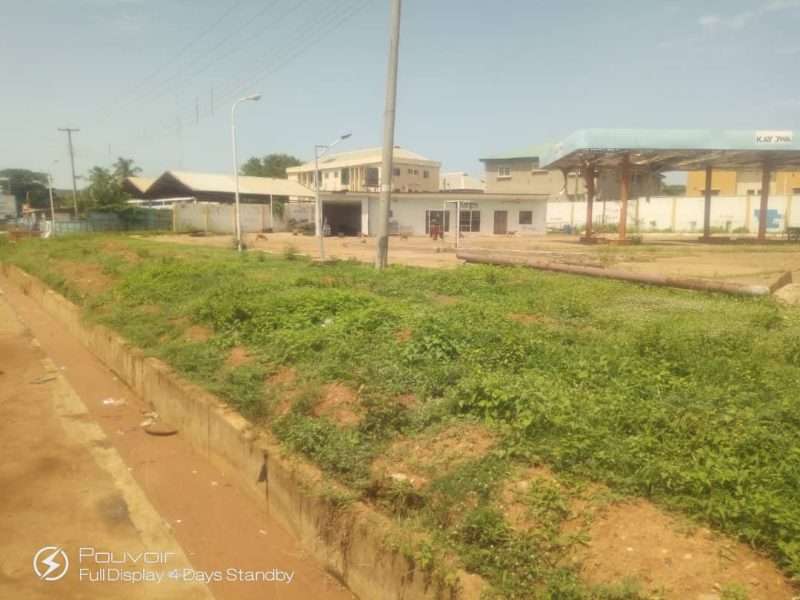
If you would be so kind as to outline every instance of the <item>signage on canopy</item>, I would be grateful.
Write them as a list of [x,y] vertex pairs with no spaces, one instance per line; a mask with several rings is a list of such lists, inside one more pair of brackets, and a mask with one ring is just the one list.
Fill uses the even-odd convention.
[[757,131],[755,135],[755,143],[759,145],[791,144],[793,141],[793,131],[789,130],[785,131]]

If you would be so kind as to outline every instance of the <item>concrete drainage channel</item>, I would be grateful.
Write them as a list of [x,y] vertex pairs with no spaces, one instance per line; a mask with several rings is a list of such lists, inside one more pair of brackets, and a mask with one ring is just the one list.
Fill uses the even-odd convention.
[[270,513],[300,540],[301,544],[359,597],[412,600],[447,598],[453,600],[477,598],[484,586],[480,578],[458,571],[452,584],[434,579],[390,543],[393,531],[401,534],[391,520],[359,501],[343,511],[331,497],[330,490],[336,488],[335,482],[329,481],[313,466],[288,455],[268,433],[256,430],[248,421],[213,395],[182,378],[160,360],[149,357],[107,327],[82,323],[80,308],[32,276],[12,265],[3,264],[2,268],[7,278],[58,320],[85,346],[144,400],[152,404],[165,421],[174,425],[193,447],[210,461],[230,473],[236,484],[257,502],[265,502]]

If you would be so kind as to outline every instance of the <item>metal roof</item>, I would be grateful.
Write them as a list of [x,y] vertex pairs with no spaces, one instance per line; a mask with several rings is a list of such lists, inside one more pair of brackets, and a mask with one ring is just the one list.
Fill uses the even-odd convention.
[[669,130],[633,129],[587,129],[577,131],[558,143],[552,145],[540,157],[540,167],[551,169],[575,169],[592,162],[596,167],[617,167],[627,154],[632,165],[660,171],[701,169],[707,166],[724,169],[761,168],[766,161],[774,169],[800,169],[800,140],[794,136],[792,131],[758,130],[729,130],[691,129]]
[[[319,169],[342,168],[346,167],[368,165],[378,165],[382,163],[382,148],[376,147],[326,155],[319,159]],[[393,152],[393,161],[403,164],[411,164],[421,166],[439,167],[441,163],[427,158],[409,150],[395,146]],[[287,168],[287,173],[295,173],[313,171],[315,167],[314,161],[310,161],[299,166]]]
[[[182,171],[167,171],[154,181],[148,190],[150,194],[157,194],[161,183],[173,178],[190,191],[204,192],[235,193],[235,187],[234,176],[224,174],[188,172]],[[295,181],[277,178],[245,176],[239,176],[239,187],[240,193],[245,195],[314,197],[311,190]]]

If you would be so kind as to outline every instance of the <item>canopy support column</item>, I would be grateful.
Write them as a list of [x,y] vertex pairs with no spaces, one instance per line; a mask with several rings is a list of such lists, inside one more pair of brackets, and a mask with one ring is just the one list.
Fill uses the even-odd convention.
[[768,212],[768,204],[770,188],[771,172],[771,167],[769,163],[765,162],[762,167],[761,198],[759,213],[758,238],[759,241],[763,241],[766,239]]
[[625,154],[621,163],[620,184],[620,208],[618,230],[618,234],[619,240],[625,240],[627,228],[627,208],[630,191],[631,169],[629,155]]
[[593,165],[589,165],[584,168],[584,175],[586,195],[587,204],[586,207],[586,219],[584,239],[588,240],[592,238],[593,232],[593,205],[595,193],[595,169]]
[[713,170],[710,165],[705,168],[705,185],[704,196],[705,200],[704,207],[704,229],[703,238],[707,240],[711,237],[710,221],[711,211],[712,174]]

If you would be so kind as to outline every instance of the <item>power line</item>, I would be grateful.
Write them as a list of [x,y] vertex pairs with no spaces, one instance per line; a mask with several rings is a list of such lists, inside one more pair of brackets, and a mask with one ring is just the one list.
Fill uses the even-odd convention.
[[131,101],[131,94],[141,89],[157,76],[165,70],[168,66],[181,58],[196,44],[212,31],[215,31],[218,26],[243,3],[243,0],[235,0],[225,11],[198,34],[193,37],[172,56],[171,60],[161,64],[136,84],[132,86],[124,93],[112,102],[108,108],[100,113],[102,118],[106,118],[117,108],[122,108],[122,106],[116,107],[121,101],[123,106],[127,104]]
[[[217,88],[213,88],[213,102],[215,106],[223,105],[247,87],[255,85],[264,79],[287,65],[324,39],[329,33],[339,27],[367,5],[372,0],[353,0],[343,9],[336,5],[328,5],[328,9],[317,15],[310,26],[306,23],[301,23],[291,35],[291,39],[295,42],[301,42],[283,47],[283,51],[273,56],[271,60],[261,63],[261,69],[255,77],[234,81],[222,88],[222,92]],[[162,137],[169,131],[175,133],[175,120],[170,120],[162,123],[162,133],[153,133],[141,142],[146,143]],[[182,113],[185,119],[178,118],[188,124],[195,118],[194,106]],[[332,19],[333,14],[341,14],[338,19]],[[205,116],[213,116],[213,112],[209,111]]]
[[[169,93],[174,86],[176,81],[192,80],[203,73],[216,64],[248,48],[253,41],[263,36],[310,0],[299,0],[294,2],[281,14],[271,21],[269,27],[256,29],[249,36],[238,39],[244,43],[230,47],[227,52],[214,53],[228,41],[240,32],[235,32],[218,42],[208,53],[211,60],[205,63],[201,62],[197,68],[190,72],[181,74],[170,80],[163,82],[159,89],[154,90],[155,93],[145,97],[142,101],[149,102],[154,102]],[[273,0],[273,2],[267,5],[249,20],[252,22],[261,17],[276,4],[278,0]]]
[[[342,11],[335,6],[325,14],[321,15],[311,27],[306,27],[302,33],[307,35],[300,40],[309,42],[293,48],[289,46],[285,47],[283,52],[276,55],[272,61],[262,63],[262,68],[256,75],[246,79],[242,79],[232,85],[225,87],[219,96],[226,100],[237,95],[247,88],[255,85],[287,65],[323,40],[331,31],[335,30],[367,5],[372,0],[353,0],[348,7]],[[331,21],[329,16],[341,12],[341,16],[337,20]]]

